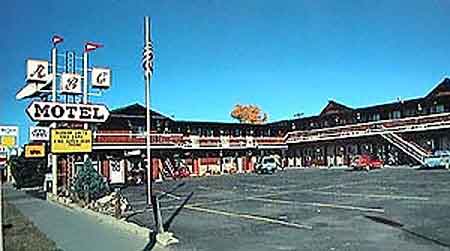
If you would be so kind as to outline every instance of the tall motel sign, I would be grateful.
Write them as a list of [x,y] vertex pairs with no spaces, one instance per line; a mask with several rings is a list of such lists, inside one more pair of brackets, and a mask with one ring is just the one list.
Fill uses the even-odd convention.
[[[76,154],[83,155],[83,159],[87,160],[87,154],[92,151],[92,132],[89,125],[105,122],[109,116],[108,108],[102,104],[93,104],[89,102],[89,96],[101,96],[102,92],[111,87],[111,69],[103,67],[89,67],[89,53],[101,47],[101,44],[86,42],[81,58],[72,51],[58,52],[58,46],[63,42],[63,38],[55,35],[52,39],[51,57],[49,61],[45,60],[27,59],[26,64],[26,73],[25,84],[16,95],[16,100],[30,99],[31,102],[25,111],[31,119],[40,125],[29,128],[29,136],[30,144],[25,145],[25,158],[48,158],[48,162],[52,169],[50,177],[52,181],[52,193],[57,195],[58,155],[67,154],[72,155]],[[59,59],[63,58],[63,64]]]

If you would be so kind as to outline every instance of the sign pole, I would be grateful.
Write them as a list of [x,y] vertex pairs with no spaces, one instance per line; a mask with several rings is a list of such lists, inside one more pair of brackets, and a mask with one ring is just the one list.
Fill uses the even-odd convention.
[[[57,49],[55,44],[52,49],[52,56],[51,54],[52,62],[51,61],[52,69],[52,102],[56,102],[57,100],[57,92],[56,88],[57,88],[56,80],[57,70]],[[53,154],[51,156],[52,176],[52,194],[57,195],[57,165],[57,155]],[[56,128],[56,122],[53,122],[50,127],[52,128]]]
[[[88,102],[88,77],[87,79],[88,71],[88,52],[85,50],[83,53],[83,104],[87,104]],[[87,123],[84,124],[85,128],[83,129],[87,129]]]
[[0,251],[2,251],[4,250],[3,239],[3,211],[2,213],[3,205],[3,200],[2,196],[3,190],[2,192],[3,186],[3,168],[5,167],[1,167],[0,170]]
[[[88,102],[88,52],[85,50],[83,53],[83,104],[87,104]],[[83,160],[86,162],[89,156],[88,154],[84,154]],[[84,123],[83,126],[84,130],[88,129],[88,123]]]
[[[147,167],[147,171],[148,175],[147,180],[147,189],[148,197],[147,199],[149,206],[152,202],[151,198],[153,194],[153,189],[152,185],[153,181],[153,166],[151,162],[151,155],[150,144],[151,136],[150,138],[151,125],[150,102],[150,80],[151,76],[148,70],[145,72],[146,90],[146,125],[147,129],[146,140],[146,145]],[[147,46],[150,42],[150,26],[149,19],[146,15],[145,20],[145,43]]]

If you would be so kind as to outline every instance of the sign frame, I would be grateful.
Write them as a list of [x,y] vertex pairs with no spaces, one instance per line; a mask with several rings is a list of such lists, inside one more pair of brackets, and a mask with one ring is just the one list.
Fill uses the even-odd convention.
[[[51,128],[50,133],[50,152],[53,154],[57,154],[80,153],[91,153],[93,148],[93,134],[92,130],[86,129],[71,129],[55,128]],[[66,132],[71,132],[88,133],[90,137],[89,136],[89,140],[90,144],[85,145],[79,148],[70,148],[70,143],[64,142],[59,143],[55,143],[55,135],[59,130],[61,133]],[[66,140],[74,140],[73,137],[73,133],[72,135],[72,139],[60,139],[61,141]],[[82,144],[84,143],[80,143],[78,144]]]
[[[100,67],[94,67],[92,68],[91,77],[91,85],[93,88],[106,89],[107,89],[111,87],[112,77],[111,70],[110,68]],[[104,81],[100,81],[100,79],[98,78],[103,77],[100,75],[104,75],[106,74],[108,76],[104,76]]]
[[[29,129],[29,141],[43,141],[48,142],[50,139],[50,129],[49,127],[39,126],[30,126]],[[34,134],[33,132],[35,131],[38,130],[42,131],[45,135],[43,136]]]
[[82,77],[80,74],[76,73],[62,73],[60,84],[60,88],[61,94],[82,94]]
[[[25,144],[24,149],[24,154],[25,158],[45,158],[46,156],[46,147],[45,143],[43,144]],[[41,153],[36,155],[33,155],[31,151],[34,151],[41,151]],[[36,148],[34,149],[29,149],[31,148]]]
[[[50,74],[49,71],[49,63],[47,60],[35,59],[27,59],[26,62],[26,66],[27,70],[26,79],[27,82],[47,82],[48,79]],[[46,75],[41,76],[40,73],[44,73]],[[36,77],[35,74],[39,74]],[[36,68],[37,65],[37,70]]]
[[70,122],[101,123],[105,122],[109,117],[110,113],[106,105],[100,104],[69,104],[57,102],[32,101],[26,109],[27,114],[31,120],[36,121],[63,122],[62,121]]

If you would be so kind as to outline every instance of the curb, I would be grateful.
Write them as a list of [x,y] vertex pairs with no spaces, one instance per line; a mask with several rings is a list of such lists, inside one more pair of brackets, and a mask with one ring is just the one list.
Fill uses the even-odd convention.
[[50,193],[47,193],[47,201],[48,201],[59,206],[63,206],[68,208],[88,215],[95,218],[100,222],[112,225],[121,229],[129,233],[145,238],[149,238],[151,231],[150,229],[136,225],[137,224],[127,222],[124,220],[120,220],[108,215],[101,214],[92,210],[80,207],[74,203],[70,203],[68,199],[61,197],[56,196]]

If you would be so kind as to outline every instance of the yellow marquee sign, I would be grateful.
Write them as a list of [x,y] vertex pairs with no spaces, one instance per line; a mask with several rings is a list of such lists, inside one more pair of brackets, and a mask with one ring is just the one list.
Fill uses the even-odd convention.
[[92,151],[92,133],[90,130],[74,129],[51,129],[51,153],[84,153]]
[[8,135],[3,135],[5,136],[0,136],[1,138],[1,145],[5,147],[12,147],[16,145],[16,136]]
[[41,144],[39,145],[25,145],[25,158],[41,158],[46,156],[45,153],[45,144]]

